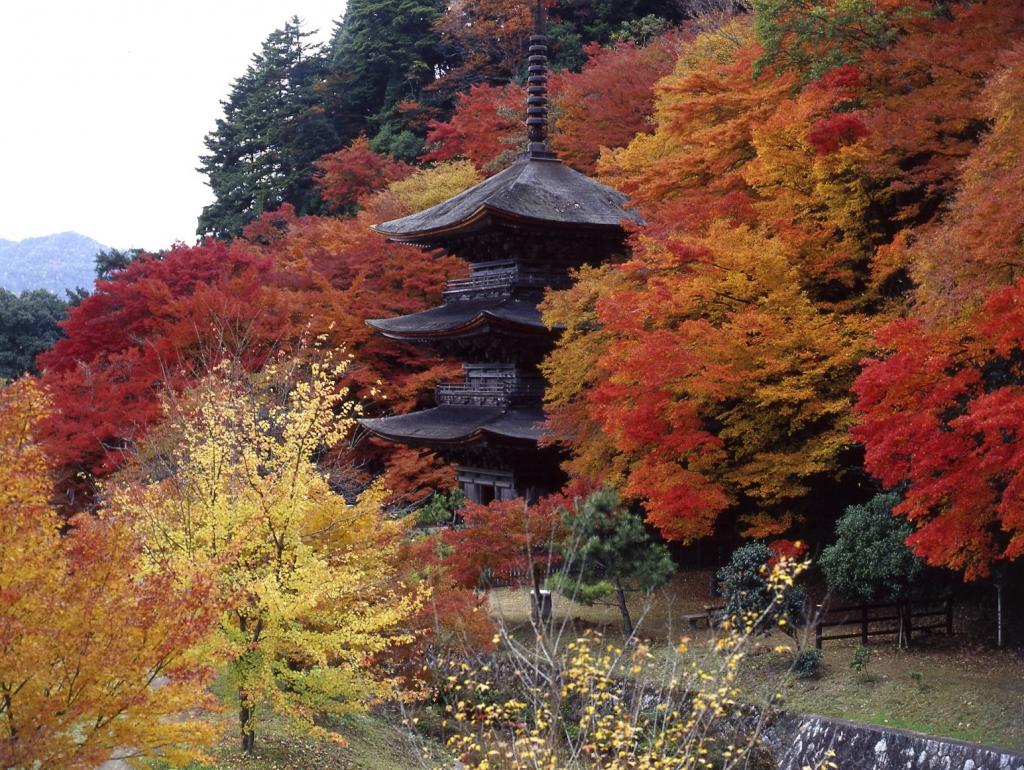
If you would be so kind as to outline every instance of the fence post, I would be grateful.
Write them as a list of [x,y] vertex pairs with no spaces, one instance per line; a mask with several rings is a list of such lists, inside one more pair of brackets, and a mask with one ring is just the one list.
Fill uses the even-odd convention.
[[861,631],[862,645],[866,646],[868,645],[869,619],[869,608],[867,603],[861,605]]
[[912,621],[913,617],[913,600],[909,598],[906,602],[906,644],[908,649],[910,648],[912,641],[913,625]]
[[946,597],[946,632],[947,636],[953,636],[953,598],[951,595]]
[[815,646],[817,650],[821,650],[823,645],[823,632],[822,625],[824,612],[823,611],[823,605],[821,603],[815,607],[817,608],[815,623]]

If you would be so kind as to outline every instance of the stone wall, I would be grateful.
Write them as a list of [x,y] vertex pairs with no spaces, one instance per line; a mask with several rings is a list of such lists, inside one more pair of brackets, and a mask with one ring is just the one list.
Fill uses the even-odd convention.
[[[764,739],[778,759],[778,770],[798,770],[823,767],[826,761],[833,761],[840,770],[1024,770],[1024,754],[948,739],[937,738],[905,730],[850,722],[838,719],[784,713],[779,715],[764,735]],[[836,753],[833,758],[826,755],[830,748]]]

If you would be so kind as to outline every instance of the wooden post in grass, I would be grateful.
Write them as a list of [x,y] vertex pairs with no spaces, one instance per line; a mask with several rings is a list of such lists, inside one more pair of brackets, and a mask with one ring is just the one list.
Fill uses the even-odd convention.
[[912,628],[913,606],[913,601],[908,599],[905,603],[905,615],[906,619],[905,623],[906,637],[906,646],[909,650],[912,642]]

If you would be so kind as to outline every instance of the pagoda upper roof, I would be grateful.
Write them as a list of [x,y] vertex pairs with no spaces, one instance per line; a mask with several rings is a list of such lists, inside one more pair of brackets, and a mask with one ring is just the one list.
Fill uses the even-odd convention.
[[441,203],[409,216],[375,225],[374,229],[396,241],[425,245],[439,244],[450,238],[485,228],[491,222],[500,221],[537,226],[622,230],[622,221],[642,222],[637,212],[625,207],[628,198],[622,193],[566,166],[556,159],[532,157],[528,153],[504,170],[469,189]]
[[534,334],[547,331],[536,303],[511,297],[495,297],[473,300],[458,300],[424,311],[386,319],[371,319],[366,322],[389,338],[405,340],[416,340],[447,337],[465,337],[493,330],[503,330],[514,333]]
[[407,414],[380,418],[363,418],[359,420],[361,425],[376,435],[389,441],[411,445],[466,445],[490,439],[518,442],[537,442],[542,436],[544,415],[542,409],[486,407],[454,405],[443,405]]

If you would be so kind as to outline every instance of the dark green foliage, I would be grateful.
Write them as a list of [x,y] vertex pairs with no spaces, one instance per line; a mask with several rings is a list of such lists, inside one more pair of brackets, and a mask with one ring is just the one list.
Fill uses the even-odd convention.
[[820,676],[823,662],[822,653],[816,649],[810,649],[799,652],[791,668],[792,672],[800,679],[814,679]]
[[624,631],[628,636],[632,631],[632,623],[625,605],[624,590],[628,587],[648,593],[666,584],[675,572],[675,566],[665,545],[652,540],[640,517],[621,506],[619,496],[614,490],[604,489],[593,493],[571,513],[565,512],[564,519],[568,533],[564,547],[564,568],[550,582],[556,590],[583,603],[591,603],[616,593],[623,616]]
[[878,10],[873,0],[838,0],[824,4],[816,0],[752,0],[756,31],[763,47],[763,54],[755,64],[755,75],[771,65],[781,70],[794,70],[802,76],[803,82],[808,82],[837,67],[857,62],[866,50],[889,47],[899,34],[898,20],[901,15]]
[[549,39],[549,67],[553,70],[567,69],[573,71],[579,71],[585,63],[587,58],[584,48],[585,43],[581,34],[573,25],[563,22],[552,22],[548,24],[547,32]]
[[330,91],[338,96],[338,129],[349,141],[362,132],[368,133],[375,151],[390,153],[403,160],[414,160],[421,150],[423,136],[412,132],[398,106],[404,101],[418,100],[424,87],[433,81],[437,69],[442,63],[436,26],[443,7],[437,0],[350,0],[343,19],[336,29],[330,48],[331,66]]
[[79,286],[72,290],[65,290],[67,308],[77,307],[85,299],[91,295],[89,291]]
[[647,45],[651,40],[665,32],[671,25],[669,21],[661,17],[653,15],[649,15],[638,19],[626,21],[611,36],[612,42],[619,43],[631,42],[641,47]]
[[374,150],[412,161],[421,153],[425,126],[412,126],[401,105],[421,99],[423,87],[432,82],[441,63],[436,25],[441,6],[432,0],[352,0],[328,47],[311,46],[296,17],[269,36],[243,76],[236,81],[224,105],[224,116],[205,140],[209,153],[201,158],[200,170],[207,175],[216,200],[202,212],[197,230],[201,235],[233,236],[262,213],[289,202],[299,215],[323,213],[324,205],[314,180],[313,160],[342,148],[364,132],[370,136]]
[[675,572],[675,567],[667,548],[663,543],[653,541],[639,516],[622,507],[618,495],[614,490],[604,489],[593,493],[571,513],[566,512],[564,518],[569,534],[565,545],[566,570],[578,584],[620,580],[646,593],[666,584]]
[[827,582],[829,589],[847,597],[868,601],[877,598],[894,598],[904,594],[922,569],[922,562],[904,542],[913,531],[913,525],[905,519],[893,516],[892,509],[901,501],[897,492],[878,493],[868,503],[848,507],[836,525],[836,542],[824,549],[819,561]]
[[292,204],[299,214],[317,213],[323,204],[312,178],[312,162],[327,152],[339,149],[344,143],[323,105],[322,88],[328,73],[328,58],[322,50],[305,42],[309,34],[301,29],[299,19],[295,18],[270,35],[242,77],[235,81],[228,99],[223,102],[224,116],[204,141],[210,154],[202,156],[200,170],[207,175],[216,200],[201,212],[198,233],[220,237],[237,235],[245,225],[265,211],[272,210],[286,202]]
[[729,564],[719,570],[716,576],[727,602],[722,614],[741,630],[748,628],[755,633],[767,633],[779,626],[787,633],[795,635],[797,626],[802,619],[805,594],[803,590],[794,586],[784,591],[780,600],[776,602],[776,593],[769,585],[770,566],[776,554],[763,542],[752,542],[738,548],[731,557]]
[[112,248],[97,253],[95,257],[95,270],[97,278],[101,280],[107,280],[115,273],[125,268],[143,252],[138,248],[122,250]]
[[409,129],[397,129],[398,122],[386,122],[370,142],[371,149],[378,153],[390,155],[397,159],[405,162],[412,163],[423,153],[424,139]]
[[670,24],[677,24],[693,13],[688,3],[675,0],[593,0],[587,3],[580,0],[561,0],[551,12],[552,18],[570,23],[582,37],[584,44],[595,41],[604,44],[612,43],[615,35],[621,32],[624,24],[634,23],[647,17],[656,17]]
[[416,517],[417,525],[421,527],[431,527],[454,523],[456,512],[463,506],[464,496],[460,489],[454,489],[447,493],[435,491],[425,505],[416,511]]
[[49,291],[43,290],[24,291],[19,296],[0,288],[0,380],[12,380],[27,372],[35,372],[35,358],[39,353],[49,349],[62,336],[59,324],[66,315],[68,304]]

